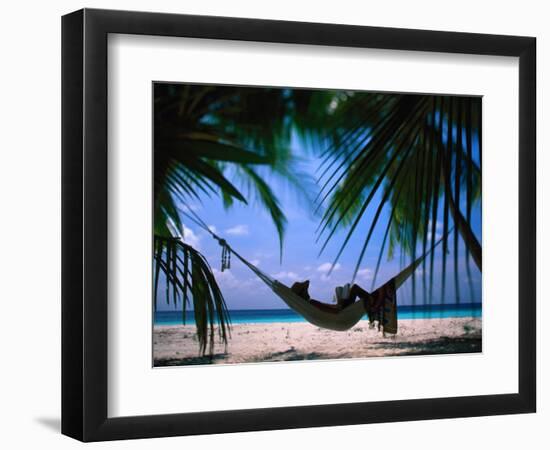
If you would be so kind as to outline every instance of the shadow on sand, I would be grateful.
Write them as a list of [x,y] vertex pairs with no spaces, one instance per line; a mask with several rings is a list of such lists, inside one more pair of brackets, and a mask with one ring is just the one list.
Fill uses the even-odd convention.
[[[247,363],[284,361],[319,360],[320,359],[330,359],[330,356],[322,353],[314,352],[299,352],[293,347],[287,350],[266,355],[259,356],[246,361]],[[222,353],[218,353],[211,356],[201,356],[180,358],[162,359],[157,359],[153,362],[155,367],[179,366],[184,365],[196,365],[221,363],[230,355]]]
[[475,337],[464,337],[458,338],[442,337],[437,339],[420,342],[387,342],[381,341],[372,343],[373,348],[397,350],[396,354],[403,355],[425,355],[444,354],[467,353],[477,353],[482,351],[482,342],[481,338]]
[[[385,356],[408,356],[469,353],[478,353],[482,351],[482,342],[481,337],[474,336],[470,337],[443,337],[431,340],[411,342],[396,341],[392,339],[384,341],[376,341],[368,344],[368,348],[373,350],[372,355],[380,354],[380,350],[385,351]],[[269,354],[264,354],[242,361],[247,363],[314,360],[324,360],[346,358],[353,357],[347,354],[337,356],[325,353],[315,352],[299,352],[293,346],[286,350]],[[230,354],[219,353],[211,356],[201,356],[165,359],[157,359],[153,362],[155,367],[213,364],[226,363]],[[229,363],[238,363],[236,360]]]

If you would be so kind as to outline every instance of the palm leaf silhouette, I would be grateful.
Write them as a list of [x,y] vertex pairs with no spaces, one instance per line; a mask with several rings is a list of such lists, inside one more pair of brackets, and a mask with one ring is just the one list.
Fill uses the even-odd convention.
[[[457,264],[460,240],[464,243],[468,265],[470,257],[481,271],[481,246],[471,226],[472,207],[480,198],[481,176],[481,98],[369,93],[357,93],[346,98],[346,107],[334,114],[340,116],[336,133],[338,137],[328,148],[320,167],[321,193],[318,198],[318,209],[325,208],[318,231],[318,240],[323,251],[339,229],[347,229],[346,236],[333,260],[336,264],[370,207],[374,208],[374,215],[363,240],[355,270],[356,275],[384,209],[390,211],[377,264],[376,275],[386,246],[390,258],[397,245],[414,259],[419,248],[424,252],[430,241],[433,245],[436,235],[436,223],[442,207],[443,213],[443,272],[442,293],[444,292],[446,257],[449,247],[447,234],[453,222],[454,226],[453,244],[454,250],[455,284],[458,299],[458,277]],[[432,298],[434,254],[429,261],[430,266],[429,289],[424,269],[423,282],[424,297]],[[479,164],[475,160],[473,154],[473,138],[478,140]],[[416,291],[413,277],[413,296]]]
[[[296,102],[290,90],[158,83],[154,87],[154,242],[155,306],[161,296],[171,303],[183,302],[184,312],[191,298],[201,352],[212,351],[214,328],[217,323],[223,341],[227,342],[227,320],[228,314],[223,296],[204,256],[185,243],[182,219],[195,202],[200,203],[203,197],[219,197],[227,208],[235,202],[247,204],[254,198],[270,214],[279,238],[281,252],[287,220],[277,197],[264,178],[266,170],[298,186],[301,178],[292,170],[294,158],[290,148],[291,132],[298,107],[311,99],[312,95],[306,95]],[[165,290],[158,286],[160,277],[165,279]]]

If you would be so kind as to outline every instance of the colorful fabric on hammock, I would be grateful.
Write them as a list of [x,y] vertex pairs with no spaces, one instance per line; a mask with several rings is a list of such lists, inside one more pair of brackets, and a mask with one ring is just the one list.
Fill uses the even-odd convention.
[[396,334],[398,330],[397,313],[397,291],[395,283],[395,279],[392,279],[371,294],[371,298],[365,301],[365,308],[367,312],[370,324],[373,325],[376,320],[378,323],[378,330],[391,334]]

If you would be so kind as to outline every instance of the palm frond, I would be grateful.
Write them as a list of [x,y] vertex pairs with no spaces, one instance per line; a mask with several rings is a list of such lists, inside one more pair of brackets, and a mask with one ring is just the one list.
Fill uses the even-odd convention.
[[[400,114],[395,116],[393,127],[388,129],[384,135],[370,141],[366,148],[364,160],[356,168],[352,167],[343,188],[352,194],[345,197],[346,203],[339,203],[340,198],[330,204],[323,218],[325,223],[321,229],[320,236],[330,223],[331,229],[321,249],[322,252],[351,207],[357,200],[358,189],[362,191],[369,186],[370,177],[368,176],[369,166],[374,160],[372,155],[379,156],[381,165],[376,167],[373,171],[376,175],[374,184],[370,187],[368,196],[360,208],[336,257],[335,261],[339,258],[347,244],[378,189],[390,171],[396,160],[400,157],[404,159],[404,154],[416,140],[418,132],[415,128],[404,126],[403,117],[415,117],[422,112],[423,104],[411,103]],[[400,173],[403,165],[398,165]],[[367,171],[367,176],[360,176]],[[388,134],[390,135],[388,140],[385,139]]]
[[220,341],[227,345],[230,332],[230,320],[224,297],[212,273],[212,269],[202,254],[192,247],[177,238],[171,238],[155,235],[154,244],[154,289],[153,296],[156,311],[161,274],[165,280],[165,290],[164,295],[168,304],[173,304],[174,308],[181,304],[184,324],[190,298],[193,303],[194,316],[199,344],[199,352],[204,356],[208,350],[208,355],[213,355],[215,340],[216,328]]
[[[391,258],[396,246],[414,258],[419,247],[423,252],[436,238],[438,221],[441,214],[444,235],[454,222],[451,250],[454,255],[456,298],[460,298],[456,268],[459,260],[460,240],[465,244],[467,260],[471,256],[481,271],[481,248],[472,229],[472,207],[479,198],[481,190],[481,151],[477,162],[473,150],[473,137],[480,134],[481,102],[478,98],[380,94],[376,97],[371,93],[359,94],[354,98],[356,115],[366,119],[362,127],[349,117],[352,124],[347,128],[339,125],[340,140],[330,144],[322,162],[324,180],[318,200],[318,207],[328,202],[317,231],[317,240],[323,239],[321,253],[339,228],[347,228],[347,234],[335,257],[335,263],[357,229],[361,219],[370,211],[369,204],[377,198],[370,223],[360,248],[356,269],[360,265],[386,203],[391,203],[390,223],[385,226],[383,245]],[[434,254],[423,262],[422,289],[424,299],[433,297]],[[446,237],[442,250],[443,272],[442,288],[444,293],[446,257],[449,247]],[[375,195],[385,183],[386,188],[379,199]],[[413,302],[416,294],[416,280],[413,276]],[[466,203],[465,217],[461,210],[462,203]],[[410,157],[405,157],[405,151],[410,150]],[[404,191],[395,196],[398,188]],[[429,264],[429,283],[426,268]],[[382,259],[379,254],[377,267]]]

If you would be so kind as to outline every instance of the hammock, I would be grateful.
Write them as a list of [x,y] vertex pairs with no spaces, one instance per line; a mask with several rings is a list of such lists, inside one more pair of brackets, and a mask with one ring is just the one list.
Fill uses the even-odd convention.
[[[229,268],[228,254],[232,253],[269,287],[273,292],[285,302],[287,306],[299,314],[310,323],[322,328],[338,331],[344,331],[348,330],[358,323],[367,312],[364,301],[359,301],[339,310],[330,311],[324,310],[298,295],[287,286],[273,278],[248,261],[238,253],[223,239],[218,236],[197,216],[193,217],[184,213],[189,218],[219,242],[223,250],[223,263],[222,268]],[[444,238],[442,237],[427,251],[385,284],[392,282],[396,291],[412,274],[428,254],[432,252],[435,248]]]
[[[367,312],[364,301],[358,301],[342,309],[333,311],[328,311],[321,309],[312,303],[298,295],[287,286],[280,282],[272,278],[237,253],[223,240],[214,235],[214,238],[219,240],[220,245],[224,246],[251,270],[279,297],[293,310],[299,314],[311,324],[327,329],[338,331],[344,331],[348,330],[358,323]],[[433,247],[417,259],[386,283],[388,285],[392,280],[396,291],[412,274],[426,256],[443,240],[441,238]]]

